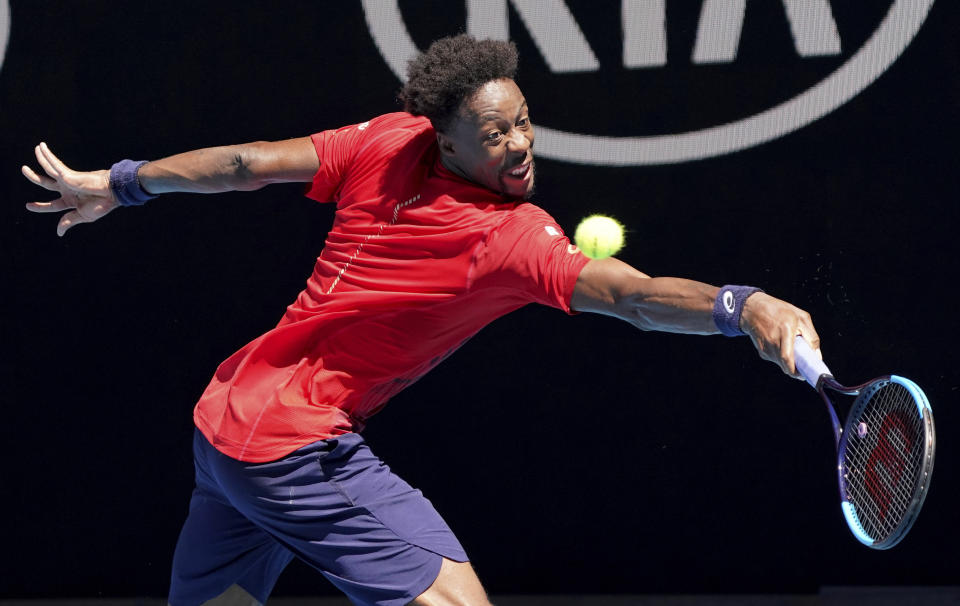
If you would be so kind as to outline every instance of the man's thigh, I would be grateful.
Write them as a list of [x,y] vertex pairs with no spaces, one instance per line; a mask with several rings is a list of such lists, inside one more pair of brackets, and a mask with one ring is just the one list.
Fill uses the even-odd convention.
[[[281,572],[293,557],[292,553],[230,506],[197,488],[191,500],[190,512],[182,528],[174,554],[169,595],[169,602],[174,606],[194,606],[221,595],[229,588],[241,589],[261,604],[265,601]],[[236,601],[234,593],[228,593],[228,601],[215,602],[236,604],[252,602]]]
[[433,585],[443,569],[443,558],[466,562],[467,557],[456,538],[428,500],[394,473],[374,455],[357,434],[348,434],[307,446],[278,461],[260,464],[241,463],[217,453],[209,458],[212,470],[229,502],[245,517],[292,553],[321,572],[358,605],[402,606],[411,602]]

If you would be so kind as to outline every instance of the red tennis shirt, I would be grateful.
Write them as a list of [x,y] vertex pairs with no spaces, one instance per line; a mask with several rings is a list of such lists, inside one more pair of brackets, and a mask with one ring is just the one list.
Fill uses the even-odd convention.
[[492,320],[534,301],[567,310],[577,277],[588,259],[571,244],[547,212],[530,203],[505,198],[448,171],[439,160],[435,133],[427,119],[394,112],[363,123],[312,135],[321,164],[306,195],[314,200],[338,204],[334,222],[308,283],[275,328],[251,342],[222,363],[195,408],[195,424],[219,451],[241,461],[263,462],[277,459],[316,440],[357,431],[394,395],[426,373]]

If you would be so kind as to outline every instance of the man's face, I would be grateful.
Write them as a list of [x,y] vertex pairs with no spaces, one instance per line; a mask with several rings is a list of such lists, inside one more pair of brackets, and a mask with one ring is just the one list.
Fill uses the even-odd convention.
[[454,122],[445,133],[437,133],[444,165],[457,174],[487,188],[512,198],[526,199],[532,194],[534,183],[534,172],[532,148],[534,140],[534,129],[529,119],[527,105],[522,93],[512,79],[501,79],[486,83],[473,97],[465,100]]

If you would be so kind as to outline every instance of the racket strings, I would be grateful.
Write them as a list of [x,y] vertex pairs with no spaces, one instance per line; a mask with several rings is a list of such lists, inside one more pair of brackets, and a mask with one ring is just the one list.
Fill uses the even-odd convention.
[[864,531],[876,541],[882,541],[895,532],[910,511],[918,480],[923,471],[926,447],[924,423],[918,412],[916,403],[907,389],[896,383],[887,382],[879,386],[854,413],[854,418],[847,426],[846,446],[843,458],[843,472],[847,499],[854,507]]

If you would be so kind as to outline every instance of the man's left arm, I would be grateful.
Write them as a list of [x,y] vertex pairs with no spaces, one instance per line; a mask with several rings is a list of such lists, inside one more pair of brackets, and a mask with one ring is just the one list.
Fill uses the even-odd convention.
[[[571,307],[576,310],[600,313],[620,318],[641,329],[690,334],[719,334],[713,311],[720,288],[705,283],[679,278],[651,277],[614,258],[589,261],[579,274],[571,300]],[[759,291],[748,296],[742,303],[739,328],[750,337],[761,357],[777,364],[788,375],[799,378],[794,362],[793,347],[795,337],[802,334],[814,350],[819,350],[820,341],[809,314],[790,304]]]

